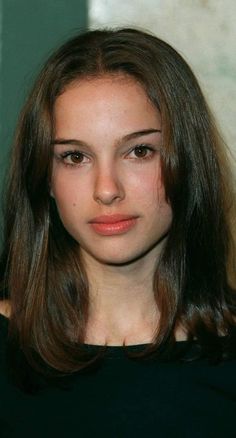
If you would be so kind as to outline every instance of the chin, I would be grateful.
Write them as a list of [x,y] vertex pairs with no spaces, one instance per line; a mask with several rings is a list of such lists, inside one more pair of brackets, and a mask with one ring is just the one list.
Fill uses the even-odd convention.
[[133,263],[138,259],[136,258],[119,257],[115,257],[107,260],[102,260],[101,262],[104,264],[111,266],[125,266],[129,265]]
[[130,257],[126,255],[127,256],[121,255],[108,255],[104,256],[104,254],[102,255],[96,255],[90,254],[92,257],[100,263],[106,265],[116,266],[114,265],[120,266],[128,264],[133,262],[136,258],[131,256]]
[[151,244],[149,241],[146,245],[139,245],[137,244],[132,247],[129,245],[116,246],[113,241],[113,245],[108,247],[104,245],[104,247],[100,246],[98,251],[91,247],[86,247],[81,245],[82,253],[85,259],[88,258],[98,262],[98,263],[109,266],[127,266],[139,261],[149,260],[151,263],[160,257],[160,253],[161,253],[166,239],[165,239],[163,235],[163,238]]
[[146,256],[149,252],[149,249],[148,251],[129,253],[127,252],[129,251],[123,251],[122,253],[118,254],[106,254],[104,257],[104,254],[100,255],[101,254],[89,254],[100,263],[104,265],[111,266],[127,266],[140,260]]

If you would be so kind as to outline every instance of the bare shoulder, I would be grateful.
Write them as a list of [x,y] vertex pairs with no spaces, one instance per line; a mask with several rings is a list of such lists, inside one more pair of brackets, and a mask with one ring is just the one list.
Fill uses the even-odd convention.
[[10,301],[8,300],[4,300],[0,301],[0,314],[8,318],[10,317],[11,310]]

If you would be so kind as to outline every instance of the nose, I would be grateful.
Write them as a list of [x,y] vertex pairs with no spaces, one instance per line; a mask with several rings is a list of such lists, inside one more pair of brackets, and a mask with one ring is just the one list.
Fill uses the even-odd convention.
[[124,199],[125,195],[125,191],[120,179],[117,174],[114,168],[103,167],[103,169],[99,169],[97,173],[94,188],[94,200],[99,203],[106,205],[112,205],[115,201],[118,202],[123,199]]

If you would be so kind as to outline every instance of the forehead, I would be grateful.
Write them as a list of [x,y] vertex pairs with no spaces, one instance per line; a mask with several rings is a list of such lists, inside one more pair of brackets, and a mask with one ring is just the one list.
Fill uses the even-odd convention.
[[108,75],[98,78],[82,79],[69,85],[61,95],[57,99],[55,105],[55,119],[56,137],[60,136],[83,135],[86,130],[86,135],[91,134],[104,136],[107,133],[117,135],[125,135],[140,129],[160,128],[160,114],[149,99],[143,87],[134,78],[122,75]]

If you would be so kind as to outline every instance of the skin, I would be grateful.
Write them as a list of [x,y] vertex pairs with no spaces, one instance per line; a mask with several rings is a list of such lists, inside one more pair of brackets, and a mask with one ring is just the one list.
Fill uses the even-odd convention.
[[[81,253],[88,275],[90,286],[90,314],[87,331],[86,342],[100,344],[119,345],[151,342],[158,315],[153,293],[152,280],[160,255],[167,238],[172,219],[171,207],[166,200],[161,171],[160,153],[161,143],[161,118],[159,113],[149,100],[144,90],[134,79],[123,76],[105,76],[99,78],[79,81],[72,84],[58,97],[55,106],[55,140],[52,179],[51,180],[51,194],[55,199],[60,217],[66,229],[79,244]],[[136,219],[134,225],[124,233],[105,236],[97,233],[89,223],[94,217],[113,214],[133,215]],[[142,134],[146,129],[153,132]],[[126,137],[136,133],[134,138]]]

